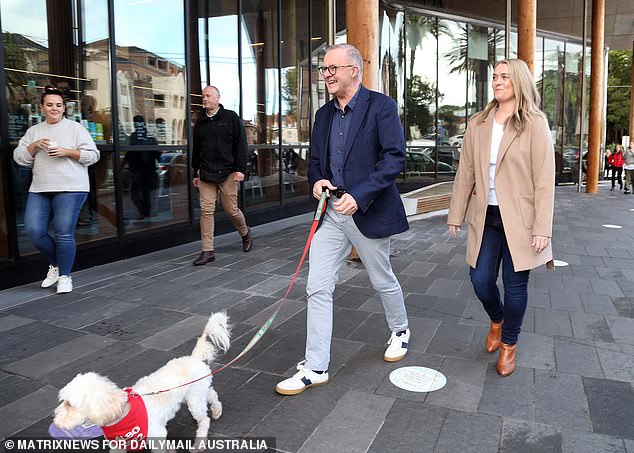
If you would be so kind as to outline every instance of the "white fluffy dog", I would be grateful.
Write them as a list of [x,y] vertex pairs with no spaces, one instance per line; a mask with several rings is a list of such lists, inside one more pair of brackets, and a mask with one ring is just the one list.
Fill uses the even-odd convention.
[[[89,422],[102,427],[108,439],[107,428],[119,427],[115,438],[133,439],[142,440],[142,436],[155,439],[165,439],[167,435],[166,423],[173,418],[183,402],[187,403],[189,411],[197,423],[196,439],[207,439],[210,422],[208,414],[208,403],[211,407],[211,413],[214,420],[222,415],[222,405],[212,385],[209,363],[214,360],[216,353],[220,350],[226,352],[230,344],[228,318],[225,313],[216,313],[211,316],[191,355],[173,359],[153,373],[140,379],[132,386],[130,395],[107,378],[94,373],[79,374],[59,392],[60,405],[55,409],[53,422],[61,429],[70,430]],[[143,414],[143,402],[147,413],[147,423],[134,421],[125,425],[124,420],[135,412]],[[207,377],[182,387],[177,386],[197,379]],[[146,395],[166,389],[173,389],[163,393]]]

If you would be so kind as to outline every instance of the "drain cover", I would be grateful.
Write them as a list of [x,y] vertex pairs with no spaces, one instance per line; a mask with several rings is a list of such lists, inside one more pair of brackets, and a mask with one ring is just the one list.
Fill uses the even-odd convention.
[[396,369],[390,373],[389,380],[396,386],[407,391],[418,392],[431,392],[440,389],[446,385],[447,379],[443,374],[436,370],[424,367],[409,366]]

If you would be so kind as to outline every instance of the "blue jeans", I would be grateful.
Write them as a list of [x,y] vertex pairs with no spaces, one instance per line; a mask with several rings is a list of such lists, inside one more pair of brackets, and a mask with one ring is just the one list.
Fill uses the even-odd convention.
[[[70,275],[71,270],[75,259],[76,249],[74,233],[80,210],[87,196],[87,192],[47,192],[37,193],[29,192],[26,205],[24,221],[25,231],[35,246],[46,258],[51,265],[59,267],[59,275]],[[48,232],[51,221],[54,237],[50,236]]]
[[[492,321],[496,323],[504,321],[502,328],[502,342],[509,345],[515,345],[520,331],[528,300],[528,290],[529,270],[514,272],[512,258],[507,243],[498,206],[490,206],[487,210],[482,242],[475,269],[470,267],[470,276],[475,293]],[[503,274],[504,301],[502,302],[496,282],[498,277],[500,265],[503,261]]]

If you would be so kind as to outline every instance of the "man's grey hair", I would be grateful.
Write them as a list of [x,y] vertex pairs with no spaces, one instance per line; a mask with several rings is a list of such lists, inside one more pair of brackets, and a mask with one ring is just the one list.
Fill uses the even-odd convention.
[[219,89],[215,86],[211,85],[207,85],[203,90],[209,88],[213,89],[215,91],[218,96],[220,96],[220,93]]
[[362,80],[364,61],[362,56],[359,50],[354,46],[350,44],[337,44],[330,46],[326,49],[326,53],[330,52],[331,50],[342,49],[346,50],[348,58],[350,59],[351,63],[358,67],[358,80],[361,81]]

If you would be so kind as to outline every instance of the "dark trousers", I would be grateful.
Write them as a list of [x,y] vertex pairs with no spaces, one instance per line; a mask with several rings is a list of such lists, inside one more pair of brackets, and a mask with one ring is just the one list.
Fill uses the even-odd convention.
[[612,167],[612,177],[611,181],[612,181],[611,187],[614,188],[615,186],[616,179],[618,178],[618,182],[621,189],[623,188],[622,179],[622,167]]
[[[529,270],[514,272],[511,255],[508,247],[500,214],[499,207],[490,205],[487,210],[484,232],[476,267],[470,269],[470,277],[475,293],[492,321],[496,323],[504,321],[502,328],[502,342],[509,345],[514,345],[519,335],[528,300],[528,290]],[[500,292],[496,283],[501,263],[503,263],[503,273],[504,301],[500,296]]]

